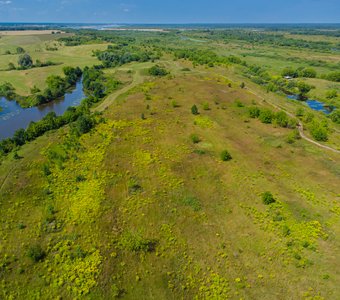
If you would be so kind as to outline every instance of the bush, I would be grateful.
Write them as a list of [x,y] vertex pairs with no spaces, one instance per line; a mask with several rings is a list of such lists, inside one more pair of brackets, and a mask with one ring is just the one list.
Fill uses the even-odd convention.
[[199,115],[199,113],[198,109],[196,105],[193,105],[191,109],[192,114],[195,115]]
[[231,154],[226,150],[224,150],[223,152],[222,150],[221,156],[221,160],[224,161],[230,161],[232,158]]
[[292,144],[297,140],[301,138],[300,135],[299,131],[296,129],[292,131],[292,133],[291,131],[287,137],[287,143]]
[[269,205],[275,202],[276,202],[276,201],[273,196],[272,193],[267,191],[268,192],[264,192],[262,195],[262,200],[265,205]]
[[153,76],[165,76],[170,73],[165,69],[164,68],[159,66],[160,65],[157,65],[153,66],[153,67],[149,69],[148,73]]
[[37,244],[37,245],[30,246],[30,248],[28,250],[28,257],[32,259],[32,261],[37,262],[38,262],[44,259],[46,255],[46,254],[43,250],[41,246]]
[[260,112],[261,112],[259,108],[255,106],[254,107],[250,107],[248,111],[250,117],[253,118],[258,118],[260,116]]
[[276,112],[275,117],[276,123],[281,127],[287,127],[288,125],[288,121],[289,123],[288,117],[286,113],[282,111],[281,111],[277,113]]
[[265,109],[260,112],[259,118],[262,123],[268,124],[272,123],[274,116],[273,112],[267,109]]
[[199,143],[201,141],[198,135],[196,134],[192,134],[190,137],[191,141],[195,144]]
[[157,241],[143,238],[140,233],[138,233],[126,232],[122,237],[118,244],[119,248],[128,250],[134,252],[152,252],[156,249]]
[[177,108],[181,106],[174,100],[171,102],[171,106],[174,108]]
[[324,142],[328,140],[328,130],[323,125],[316,121],[314,121],[309,125],[310,132],[313,138],[317,141],[324,141]]
[[26,53],[24,54],[19,57],[18,62],[19,66],[23,69],[27,69],[32,67],[33,65],[33,61],[30,55]]
[[207,110],[206,111],[210,110],[209,103],[205,102],[206,103],[203,103],[202,107],[203,105],[203,110]]

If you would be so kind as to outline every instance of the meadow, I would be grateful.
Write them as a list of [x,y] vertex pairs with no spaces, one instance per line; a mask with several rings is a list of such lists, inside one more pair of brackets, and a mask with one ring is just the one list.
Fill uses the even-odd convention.
[[[272,92],[249,77],[249,66],[256,64],[264,68],[273,76],[281,77],[282,70],[288,66],[295,69],[308,66],[306,61],[320,60],[328,63],[316,68],[317,78],[298,78],[315,86],[307,95],[327,102],[326,95],[331,88],[340,93],[339,84],[317,76],[334,72],[333,66],[340,62],[340,54],[317,49],[297,49],[291,46],[254,45],[243,40],[222,41],[218,30],[213,34],[198,31],[170,32],[150,32],[64,33],[66,37],[88,37],[87,42],[76,46],[68,46],[53,35],[1,37],[0,51],[14,51],[19,46],[25,48],[35,59],[55,61],[61,65],[25,70],[0,71],[0,84],[9,81],[20,95],[28,94],[33,86],[44,87],[47,76],[61,74],[64,66],[80,67],[107,64],[99,78],[107,84],[117,79],[122,83],[119,87],[102,95],[83,109],[93,121],[90,128],[79,133],[79,120],[48,132],[0,157],[0,298],[7,299],[340,299],[340,264],[340,189],[340,125],[321,112],[312,111],[303,101],[291,101],[281,92]],[[174,54],[176,49],[198,51],[215,51],[214,63],[207,56],[179,58]],[[315,122],[327,130],[327,141],[315,141],[312,127]],[[9,58],[15,63],[19,55],[0,55],[0,69],[5,68]],[[119,52],[130,53],[129,62],[115,63]],[[128,44],[107,42],[108,37],[131,40]],[[224,60],[231,55],[239,57],[247,63],[234,63],[235,59]],[[338,39],[328,36],[324,39],[337,45]],[[309,140],[299,135],[299,123],[304,126],[303,133]],[[110,52],[100,56],[93,55],[94,50]],[[59,50],[47,51],[46,45],[56,46]],[[338,95],[331,99],[336,106],[339,102]],[[287,64],[286,57],[299,57]],[[96,42],[89,40],[96,35]]]

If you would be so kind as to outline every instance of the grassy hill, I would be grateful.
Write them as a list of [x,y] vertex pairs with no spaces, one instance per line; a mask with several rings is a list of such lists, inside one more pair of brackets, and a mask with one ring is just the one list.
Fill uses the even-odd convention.
[[[340,144],[339,125],[332,122],[321,113],[313,112],[302,103],[289,101],[282,95],[268,92],[245,76],[241,65],[195,65],[188,60],[174,59],[171,52],[164,52],[156,62],[131,63],[105,69],[106,78],[117,78],[124,84],[93,107],[96,123],[90,132],[79,136],[72,134],[72,124],[47,133],[6,156],[0,158],[0,299],[309,299],[339,299],[340,295],[340,201],[339,181],[340,171],[339,148]],[[24,38],[32,55],[62,62],[62,65],[18,71],[0,71],[0,82],[9,80],[22,95],[35,85],[43,86],[47,75],[61,73],[63,65],[81,66],[98,64],[97,58],[91,56],[94,49],[106,49],[107,44],[95,44],[67,47],[60,43],[58,51],[33,53],[46,42],[54,44],[54,39],[40,36],[32,40],[26,37],[2,37],[0,43],[24,45]],[[276,119],[279,111],[287,111],[290,122],[299,107],[328,125],[329,142],[316,145],[298,137],[295,126],[281,126]],[[192,33],[193,40],[173,40],[158,33],[152,33],[169,42],[170,47],[177,41],[182,46],[213,47],[225,54],[243,52],[234,44],[195,43],[196,33]],[[156,64],[162,66],[170,73],[162,77],[151,77],[147,70]],[[317,78],[308,80],[318,86],[314,93],[323,95],[330,83]],[[270,124],[260,116],[253,118],[251,113],[255,108],[274,117]],[[273,66],[273,73],[280,71],[282,61]],[[5,55],[0,57],[0,67],[7,63]],[[313,53],[327,58],[331,54]],[[320,145],[332,147],[334,151],[324,149]],[[265,64],[263,57],[257,63]]]

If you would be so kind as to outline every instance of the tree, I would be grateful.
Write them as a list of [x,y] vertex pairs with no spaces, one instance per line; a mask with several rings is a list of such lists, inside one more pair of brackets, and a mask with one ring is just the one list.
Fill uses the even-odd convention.
[[149,69],[149,74],[153,76],[164,76],[168,74],[168,71],[158,65],[157,65],[153,66],[153,67]]
[[223,152],[222,150],[221,156],[221,160],[224,161],[230,161],[232,158],[231,154],[226,150],[224,150]]
[[262,200],[265,205],[268,205],[273,203],[277,201],[275,199],[271,192],[267,191],[263,193],[262,196]]
[[16,51],[18,53],[16,54],[21,54],[25,53],[25,50],[21,47],[17,47]]
[[296,85],[299,91],[299,98],[301,99],[305,98],[307,93],[314,87],[302,81],[298,81],[297,85]]
[[29,54],[25,53],[26,54],[21,55],[18,60],[18,63],[21,68],[26,69],[31,68],[33,66],[33,62],[31,56]]
[[240,85],[240,86],[243,90],[245,87],[245,83],[243,81]]
[[191,109],[192,114],[194,115],[198,115],[199,113],[198,109],[196,105],[193,105]]
[[14,70],[17,68],[15,66],[11,61],[8,65],[8,70]]

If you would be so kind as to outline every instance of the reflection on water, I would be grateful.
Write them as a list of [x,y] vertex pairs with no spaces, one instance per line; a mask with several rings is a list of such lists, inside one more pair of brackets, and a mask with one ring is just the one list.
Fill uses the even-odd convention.
[[5,138],[12,137],[16,130],[23,128],[27,128],[31,121],[35,122],[40,120],[50,112],[55,112],[58,116],[63,114],[69,106],[78,106],[85,97],[83,90],[82,82],[80,80],[76,85],[75,89],[68,93],[62,98],[40,106],[36,107],[28,108],[22,108],[14,101],[10,101],[5,98],[0,98],[0,106],[2,109],[0,112],[0,140]]

